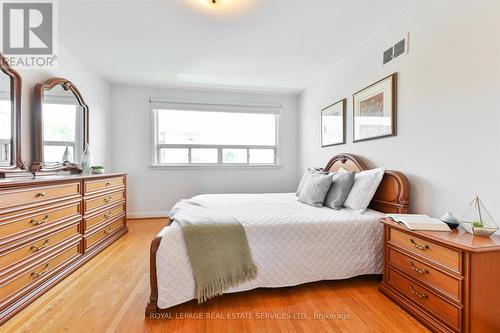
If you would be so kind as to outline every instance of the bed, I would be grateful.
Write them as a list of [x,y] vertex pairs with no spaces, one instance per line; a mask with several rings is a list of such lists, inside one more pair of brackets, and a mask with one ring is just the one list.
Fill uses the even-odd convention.
[[[292,286],[314,281],[343,279],[361,275],[382,273],[383,261],[383,231],[378,219],[385,213],[406,213],[409,205],[409,184],[407,178],[400,172],[387,170],[368,210],[362,213],[344,209],[337,211],[326,207],[318,208],[299,203],[294,193],[236,194],[199,195],[196,199],[209,205],[222,209],[236,218],[244,226],[253,259],[258,267],[257,278],[225,291],[229,293],[259,288]],[[146,309],[146,317],[195,298],[195,285],[180,226],[174,223],[161,231],[151,244],[150,271],[151,297]],[[334,172],[341,168],[358,172],[368,169],[359,157],[349,154],[333,156],[324,169]]]

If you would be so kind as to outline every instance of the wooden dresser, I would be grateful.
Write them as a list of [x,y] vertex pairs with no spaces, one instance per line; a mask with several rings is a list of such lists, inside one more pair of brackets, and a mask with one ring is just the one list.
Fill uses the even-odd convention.
[[16,179],[0,180],[0,325],[12,316],[127,232],[126,221],[126,174],[121,174],[84,176],[80,175],[56,176],[46,176],[29,179]]
[[379,288],[385,294],[435,332],[500,332],[500,237],[485,238],[475,237],[460,230],[449,232],[414,232],[386,219],[381,219],[384,226],[384,248],[385,260],[383,281]]

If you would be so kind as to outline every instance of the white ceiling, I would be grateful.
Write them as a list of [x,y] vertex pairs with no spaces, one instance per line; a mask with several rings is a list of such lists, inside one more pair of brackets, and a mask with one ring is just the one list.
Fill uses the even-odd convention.
[[131,85],[216,87],[295,92],[301,91],[309,86],[331,67],[371,34],[376,28],[383,25],[406,6],[408,0],[237,0],[234,6],[226,11],[208,11],[195,0],[59,0],[59,36],[61,43],[111,82]]

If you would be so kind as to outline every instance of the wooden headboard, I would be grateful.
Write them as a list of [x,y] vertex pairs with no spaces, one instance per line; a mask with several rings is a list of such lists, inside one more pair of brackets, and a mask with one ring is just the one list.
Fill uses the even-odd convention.
[[[385,174],[371,202],[369,207],[375,210],[385,213],[407,213],[409,204],[410,185],[406,176],[402,173],[398,171],[386,170]],[[359,172],[368,169],[360,158],[352,154],[340,154],[333,157],[328,163],[324,169],[326,171],[334,172],[341,168],[351,171]]]

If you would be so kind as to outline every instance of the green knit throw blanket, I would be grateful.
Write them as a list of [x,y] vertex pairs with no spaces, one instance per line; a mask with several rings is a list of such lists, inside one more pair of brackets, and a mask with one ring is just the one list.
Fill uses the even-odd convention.
[[171,214],[173,220],[180,224],[196,285],[196,296],[199,304],[204,302],[216,296],[222,295],[225,291],[242,283],[254,279],[257,275],[257,268],[253,261],[244,228],[237,220],[217,209],[211,208],[193,199],[180,201],[174,208]]

